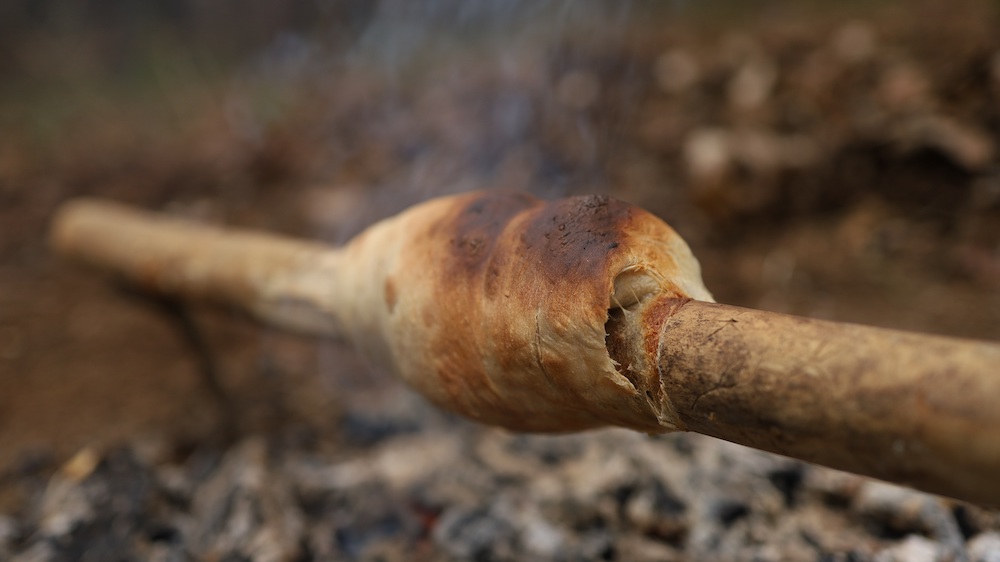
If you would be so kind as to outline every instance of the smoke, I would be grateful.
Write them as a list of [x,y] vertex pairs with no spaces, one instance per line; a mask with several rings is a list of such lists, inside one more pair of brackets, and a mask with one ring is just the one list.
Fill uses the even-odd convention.
[[314,103],[327,106],[308,125],[324,152],[315,171],[319,197],[309,203],[315,212],[330,217],[320,235],[338,244],[378,219],[435,196],[475,189],[500,188],[524,190],[548,197],[607,190],[603,161],[611,157],[632,108],[630,79],[635,67],[627,58],[609,58],[607,45],[627,42],[632,2],[493,0],[383,0],[363,8],[337,2],[339,18],[310,35],[280,34],[258,60],[255,75],[287,85],[285,90],[308,91]]

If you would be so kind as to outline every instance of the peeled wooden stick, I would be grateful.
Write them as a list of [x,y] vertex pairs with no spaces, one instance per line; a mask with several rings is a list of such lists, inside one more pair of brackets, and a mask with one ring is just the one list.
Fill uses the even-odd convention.
[[608,198],[592,196],[545,202],[523,194],[483,192],[433,200],[374,225],[340,249],[280,237],[201,226],[95,201],[70,202],[55,219],[52,236],[57,251],[117,273],[151,290],[220,302],[248,310],[265,321],[304,332],[346,337],[378,365],[393,371],[440,406],[482,422],[523,431],[575,431],[612,424],[651,433],[687,430],[984,504],[1000,504],[1000,345],[921,335],[799,318],[715,304],[701,282],[698,264],[685,243],[666,224],[643,210]]

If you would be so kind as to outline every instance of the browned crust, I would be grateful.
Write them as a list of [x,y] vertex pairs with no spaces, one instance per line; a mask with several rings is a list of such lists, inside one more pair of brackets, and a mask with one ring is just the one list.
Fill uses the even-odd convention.
[[52,240],[59,251],[126,276],[155,290],[219,301],[247,309],[272,324],[308,332],[347,336],[371,358],[393,370],[438,405],[483,422],[525,431],[571,431],[612,424],[650,432],[684,429],[981,503],[1000,504],[1000,408],[1000,346],[819,321],[711,304],[690,250],[666,224],[644,211],[607,197],[593,196],[545,202],[523,194],[484,191],[431,201],[374,226],[339,251],[279,237],[197,226],[94,201],[69,204],[57,217]]
[[583,196],[548,202],[524,194],[491,191],[443,199],[400,219],[411,237],[389,277],[399,282],[399,299],[387,332],[395,339],[396,357],[405,357],[406,364],[395,365],[405,378],[442,406],[478,420],[520,431],[570,431],[610,424],[624,425],[648,431],[669,430],[656,415],[660,383],[646,370],[622,374],[615,369],[605,343],[605,329],[617,275],[633,269],[655,277],[662,293],[675,297],[685,296],[672,280],[678,275],[677,259],[694,261],[692,256],[675,256],[676,233],[658,218],[632,205],[604,196]]

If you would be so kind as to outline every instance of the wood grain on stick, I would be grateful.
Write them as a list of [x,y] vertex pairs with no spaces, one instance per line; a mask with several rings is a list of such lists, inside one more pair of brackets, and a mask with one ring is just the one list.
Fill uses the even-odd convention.
[[817,320],[695,301],[680,303],[668,301],[654,305],[671,310],[660,328],[647,327],[658,333],[657,369],[681,428],[753,447],[938,493],[994,505],[1000,502],[1000,345]]

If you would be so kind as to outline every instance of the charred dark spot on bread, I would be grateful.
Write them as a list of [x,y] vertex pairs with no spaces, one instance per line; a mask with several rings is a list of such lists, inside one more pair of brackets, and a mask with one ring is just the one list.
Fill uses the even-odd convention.
[[624,230],[632,219],[632,206],[603,195],[589,195],[558,200],[548,203],[536,211],[525,227],[521,242],[526,251],[540,258],[538,273],[553,282],[565,281],[567,277],[593,280],[595,275],[602,276],[611,254],[619,250]]
[[459,206],[453,219],[448,223],[451,230],[449,240],[452,265],[470,275],[478,274],[484,269],[500,235],[513,217],[531,207],[541,204],[540,200],[527,194],[512,192],[483,192],[476,195],[463,205]]
[[[498,278],[514,259],[532,264],[532,276],[549,286],[564,284],[573,279],[590,283],[601,277],[614,253],[624,250],[622,243],[627,227],[632,221],[634,207],[606,196],[598,195],[581,196],[547,202],[522,193],[497,191],[478,193],[459,206],[452,217],[445,221],[448,231],[434,234],[447,234],[449,247],[446,255],[448,276],[453,279],[474,279],[484,284],[486,297],[496,298]],[[519,234],[511,243],[497,246],[505,230],[514,219],[525,221],[518,226]]]

